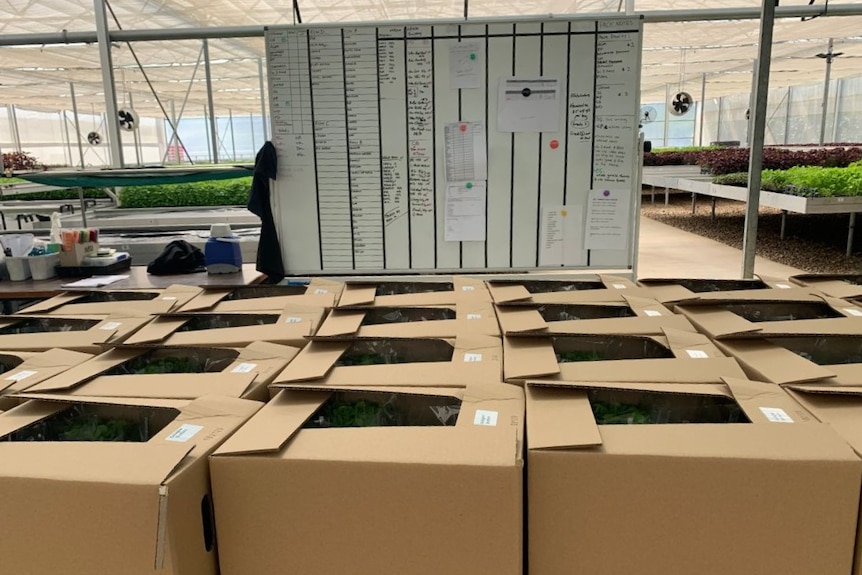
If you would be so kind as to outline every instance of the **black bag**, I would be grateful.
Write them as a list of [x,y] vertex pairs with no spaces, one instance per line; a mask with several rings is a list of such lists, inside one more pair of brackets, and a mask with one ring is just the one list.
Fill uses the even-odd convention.
[[154,275],[170,275],[202,272],[206,270],[204,255],[201,250],[183,240],[174,240],[167,245],[159,256],[148,265],[147,272]]

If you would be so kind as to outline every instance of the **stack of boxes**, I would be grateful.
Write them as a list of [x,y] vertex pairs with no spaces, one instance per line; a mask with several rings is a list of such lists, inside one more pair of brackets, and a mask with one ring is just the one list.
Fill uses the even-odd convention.
[[[337,282],[317,278],[307,285],[206,289],[175,285],[167,290],[62,294],[0,319],[0,476],[0,564],[11,573],[217,575],[370,573],[653,574],[792,573],[862,575],[862,531],[859,527],[862,459],[862,291],[853,278],[800,277],[783,280],[713,280],[541,279],[489,280],[461,277]],[[40,553],[27,551],[38,540]]]

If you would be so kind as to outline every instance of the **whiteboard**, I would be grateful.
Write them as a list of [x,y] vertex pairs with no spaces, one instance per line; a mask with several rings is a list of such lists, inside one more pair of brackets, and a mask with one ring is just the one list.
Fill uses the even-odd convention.
[[[273,203],[285,267],[289,274],[462,271],[555,268],[597,269],[632,268],[637,249],[635,225],[640,198],[638,176],[638,121],[642,26],[639,16],[601,19],[553,19],[541,21],[482,21],[405,24],[291,26],[266,30],[266,40],[272,140],[278,152],[278,177],[274,184]],[[460,123],[484,126],[484,152],[487,164],[483,241],[447,241],[447,175],[447,124]],[[557,80],[559,117],[555,132],[503,132],[509,117],[498,118],[502,82],[519,78]],[[590,190],[611,189],[629,204],[621,234],[604,249],[601,237],[592,239],[593,249],[584,249]],[[470,54],[480,87],[457,88],[462,42],[477,49]],[[567,236],[550,222],[549,208],[567,215]],[[566,251],[565,262],[548,260],[554,230],[556,242]]]

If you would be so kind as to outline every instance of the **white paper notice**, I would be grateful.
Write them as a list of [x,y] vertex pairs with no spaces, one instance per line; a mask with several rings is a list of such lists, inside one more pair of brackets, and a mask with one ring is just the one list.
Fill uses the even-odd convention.
[[484,43],[477,41],[465,41],[450,45],[449,52],[449,70],[450,88],[458,89],[482,88],[484,77],[482,66],[484,59]]
[[445,148],[446,178],[448,182],[468,182],[487,179],[486,131],[483,123],[475,122],[460,122],[445,124]]
[[629,223],[631,190],[622,190],[596,189],[589,192],[584,245],[585,249],[614,250],[627,250],[630,239],[629,233],[630,221]]
[[501,132],[560,132],[561,103],[560,84],[559,79],[541,78],[504,78],[500,80],[497,117],[497,130]]
[[129,275],[110,275],[106,276],[97,276],[76,281],[70,283],[62,284],[61,287],[66,288],[77,288],[98,287],[110,285],[112,283],[126,279],[128,279]]
[[565,206],[543,207],[540,236],[539,266],[573,266],[582,265],[586,263],[582,246],[583,228],[583,207],[579,206]]
[[486,186],[484,182],[479,183],[463,182],[455,184],[448,184],[446,194],[445,231],[445,241],[486,241]]

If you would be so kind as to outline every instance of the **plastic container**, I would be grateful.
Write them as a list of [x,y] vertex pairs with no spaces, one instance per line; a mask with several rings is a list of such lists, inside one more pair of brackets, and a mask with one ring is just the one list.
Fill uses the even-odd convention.
[[34,280],[44,280],[56,277],[56,267],[59,263],[60,257],[59,253],[38,256],[32,256],[28,257],[30,272]]
[[28,257],[15,257],[9,256],[5,258],[7,270],[11,281],[25,281],[31,277],[31,272]]

